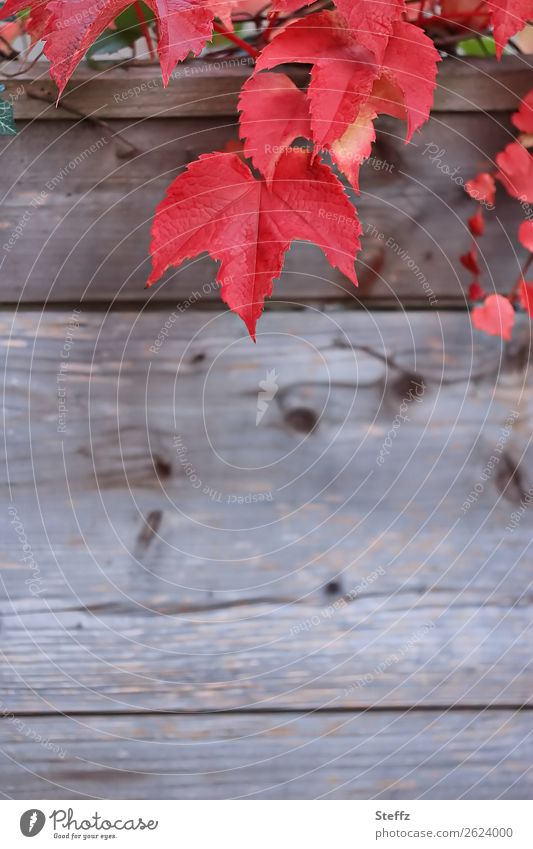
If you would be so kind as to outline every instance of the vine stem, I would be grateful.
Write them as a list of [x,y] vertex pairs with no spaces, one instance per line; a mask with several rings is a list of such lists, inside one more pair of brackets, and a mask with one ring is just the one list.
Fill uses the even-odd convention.
[[255,59],[259,52],[251,45],[228,30],[222,25],[214,21],[213,27],[216,32],[226,37],[227,39],[246,52]]
[[149,27],[145,17],[143,8],[139,0],[135,0],[134,5],[136,15],[138,19],[144,37],[147,43],[148,48],[151,60],[156,61],[156,55]]
[[277,22],[280,15],[279,11],[273,11],[269,16],[269,21],[267,26],[262,35],[263,41],[268,43],[268,39],[272,31],[275,27]]
[[525,276],[530,266],[533,261],[533,252],[528,258],[525,263],[519,276],[513,288],[508,294],[508,298],[511,303],[515,301],[518,294],[521,282],[525,280]]

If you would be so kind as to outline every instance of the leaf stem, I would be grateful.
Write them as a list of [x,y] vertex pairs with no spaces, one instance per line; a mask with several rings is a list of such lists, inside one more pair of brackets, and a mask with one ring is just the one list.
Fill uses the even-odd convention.
[[134,5],[135,12],[138,19],[144,37],[147,43],[148,48],[151,60],[156,61],[156,55],[150,31],[142,6],[139,0],[135,0]]
[[233,33],[228,30],[222,25],[215,21],[213,25],[214,30],[221,35],[225,36],[227,39],[246,52],[255,59],[258,55],[258,51],[248,43]]
[[268,42],[268,39],[272,31],[275,27],[280,14],[278,11],[275,11],[269,14],[269,22],[262,35],[263,42]]

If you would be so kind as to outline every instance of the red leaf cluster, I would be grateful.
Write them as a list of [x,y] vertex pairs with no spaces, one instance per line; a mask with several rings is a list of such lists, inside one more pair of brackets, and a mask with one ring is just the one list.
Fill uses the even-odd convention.
[[[240,93],[240,134],[246,155],[258,173],[253,173],[236,152],[202,156],[174,181],[156,212],[152,244],[153,270],[148,284],[152,284],[169,268],[206,251],[221,264],[218,275],[223,299],[244,320],[252,337],[265,300],[281,271],[285,253],[294,239],[308,239],[321,247],[331,264],[356,283],[354,263],[358,249],[360,229],[353,206],[324,156],[344,175],[350,185],[358,192],[360,164],[369,156],[375,136],[374,121],[381,113],[406,121],[406,142],[427,119],[432,103],[439,54],[424,30],[430,20],[445,21],[461,33],[492,24],[499,55],[505,43],[533,16],[533,0],[430,0],[408,4],[403,0],[335,0],[335,8],[317,12],[307,9],[313,0],[272,0],[274,15],[256,59],[255,71]],[[1,11],[7,17],[29,8],[29,31],[34,39],[42,39],[60,94],[88,47],[132,0],[7,0]],[[231,12],[244,0],[145,0],[154,13],[163,81],[167,83],[176,64],[191,54],[198,56],[212,36],[215,16],[231,26]],[[496,180],[523,202],[533,201],[533,163],[529,151],[517,140],[498,156],[496,175],[485,173],[466,184],[469,195],[488,207],[494,202]],[[476,314],[475,326],[499,328],[504,336],[509,333],[509,312],[489,296]],[[468,220],[474,243],[460,261],[475,274],[474,294],[480,298],[477,239],[483,235],[485,222],[481,208]],[[279,67],[290,62],[310,66],[309,84],[300,90]],[[515,125],[525,134],[533,132],[533,98],[530,94],[514,117]],[[529,220],[520,230],[520,240],[529,250],[533,241]],[[509,308],[514,297],[529,305],[526,283],[507,300]],[[233,34],[228,35],[252,56],[258,52]],[[303,10],[299,19],[287,24],[283,16]]]
[[[496,156],[497,169],[494,174],[483,172],[467,182],[465,188],[470,197],[477,201],[479,205],[475,214],[467,220],[472,239],[470,250],[460,257],[460,263],[474,275],[467,294],[471,301],[483,301],[482,305],[475,307],[472,312],[472,320],[475,327],[493,335],[498,335],[507,340],[511,337],[515,316],[515,304],[520,306],[533,317],[533,284],[525,281],[525,274],[533,259],[533,223],[530,205],[533,201],[533,157],[525,144],[533,130],[533,89],[524,98],[512,119],[514,125],[525,133],[522,141],[514,141]],[[478,260],[479,251],[477,239],[485,233],[485,222],[483,207],[493,210],[496,194],[496,180],[505,188],[508,194],[520,201],[524,212],[528,216],[521,224],[518,231],[518,241],[530,253],[518,278],[506,295],[496,294],[487,295],[479,283],[481,271]]]

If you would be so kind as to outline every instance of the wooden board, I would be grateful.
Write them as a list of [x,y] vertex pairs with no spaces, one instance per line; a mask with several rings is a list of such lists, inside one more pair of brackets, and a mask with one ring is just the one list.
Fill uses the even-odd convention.
[[[134,122],[115,121],[109,130],[86,122],[53,121],[25,124],[13,141],[0,142],[5,186],[0,215],[0,256],[4,303],[121,304],[175,304],[193,298],[196,309],[221,304],[215,283],[216,263],[200,257],[184,264],[151,290],[143,289],[150,270],[150,229],[155,209],[173,178],[203,152],[222,149],[228,140],[237,136],[236,119],[197,118],[164,120],[156,118]],[[483,169],[494,170],[494,155],[515,137],[507,113],[437,113],[406,147],[402,123],[383,119],[372,159],[363,169],[360,198],[354,198],[363,227],[362,250],[357,263],[359,289],[330,266],[316,246],[296,243],[287,256],[281,279],[274,285],[277,298],[297,304],[338,302],[350,308],[408,305],[432,310],[464,305],[471,276],[460,264],[459,257],[471,245],[467,222],[476,205],[464,192],[464,182]],[[483,286],[504,291],[519,274],[524,251],[517,246],[516,233],[524,212],[501,190],[496,211],[487,215],[487,234],[480,242]],[[117,147],[117,131],[135,147],[136,155],[122,159],[123,143]]]
[[[235,115],[238,93],[243,82],[250,75],[250,59],[238,56],[212,63],[200,60],[191,61],[176,68],[167,89],[163,88],[159,66],[125,65],[113,68],[103,62],[98,73],[82,65],[76,70],[63,98],[69,108],[97,114],[100,118],[136,118],[142,116],[186,117],[193,115]],[[530,56],[506,57],[499,63],[492,59],[470,60],[448,58],[440,69],[435,101],[436,111],[502,111],[513,109],[529,89]],[[21,119],[53,120],[63,117],[72,117],[72,113],[55,109],[57,89],[49,77],[47,64],[39,63],[30,70],[6,80],[6,91],[14,97],[15,116]],[[290,72],[296,80],[304,78],[304,72],[291,67]],[[10,66],[10,74],[16,74],[18,67],[14,61]]]
[[[514,136],[509,115],[532,82],[523,58],[500,63],[444,62],[432,120],[406,148],[399,123],[381,121],[373,161],[365,168],[358,205],[365,235],[357,290],[329,268],[312,245],[294,245],[254,347],[236,317],[220,310],[213,262],[200,259],[145,293],[150,220],[170,180],[200,154],[236,137],[236,95],[249,70],[244,62],[213,69],[197,62],[182,68],[166,92],[153,68],[125,67],[97,75],[79,69],[60,110],[50,106],[54,90],[40,68],[8,83],[22,132],[0,142],[3,168],[0,238],[4,308],[0,315],[0,347],[4,362],[4,441],[0,519],[0,640],[0,791],[11,798],[531,798],[531,446],[530,320],[520,318],[510,346],[473,332],[464,308],[467,279],[456,259],[469,243],[465,222],[472,209],[461,183],[482,168],[493,170],[495,153]],[[482,245],[486,287],[507,290],[521,262],[512,249],[520,210],[502,197]]]
[[[525,508],[516,529],[505,530],[530,488],[531,391],[526,357],[531,324],[519,321],[512,347],[472,332],[467,315],[318,312],[272,313],[263,319],[258,346],[253,346],[234,315],[181,313],[159,348],[155,344],[169,313],[81,313],[74,325],[69,313],[22,313],[2,316],[8,383],[6,434],[11,511],[4,522],[9,543],[3,624],[4,686],[13,710],[28,711],[89,709],[102,711],[360,708],[364,706],[521,705],[531,698],[529,631],[531,620],[528,568],[531,518]],[[278,388],[259,425],[255,426],[260,382],[274,370]],[[29,541],[38,571],[20,559],[21,529]],[[496,451],[498,463],[484,480],[485,468]],[[58,410],[58,384],[67,410],[62,419]],[[59,385],[57,376],[65,349],[67,366]],[[461,510],[473,490],[476,499]]]
[[0,765],[3,793],[11,798],[222,799],[393,799],[530,799],[533,791],[531,775],[531,714],[526,712],[476,711],[362,713],[239,715],[100,717],[25,717],[0,722]]

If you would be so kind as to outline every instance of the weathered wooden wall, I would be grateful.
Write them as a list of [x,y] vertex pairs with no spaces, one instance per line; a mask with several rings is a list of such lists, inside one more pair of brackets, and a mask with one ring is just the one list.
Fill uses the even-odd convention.
[[[316,798],[526,798],[531,796],[531,464],[532,396],[529,370],[530,322],[521,318],[509,346],[471,330],[457,257],[469,241],[464,222],[473,205],[439,163],[467,179],[510,138],[509,113],[529,84],[527,71],[514,61],[473,70],[459,63],[444,66],[434,118],[406,148],[393,121],[382,124],[375,165],[367,167],[358,204],[367,232],[358,291],[327,269],[312,246],[295,245],[254,347],[237,318],[220,309],[209,260],[196,262],[145,293],[150,216],[171,177],[197,155],[235,137],[235,96],[246,68],[207,73],[199,64],[164,92],[147,70],[115,71],[96,80],[80,72],[65,101],[110,123],[106,128],[36,100],[52,91],[40,77],[11,83],[23,128],[17,139],[2,141],[1,248],[22,221],[21,238],[1,253],[4,305],[0,320],[4,374],[4,421],[2,537],[0,791],[13,798]],[[507,289],[519,262],[507,237],[514,234],[517,212],[504,201],[484,243],[496,287]],[[257,426],[259,385],[274,370],[278,389]],[[136,147],[135,157],[121,158],[116,131]],[[104,139],[73,168],[69,162]]]

